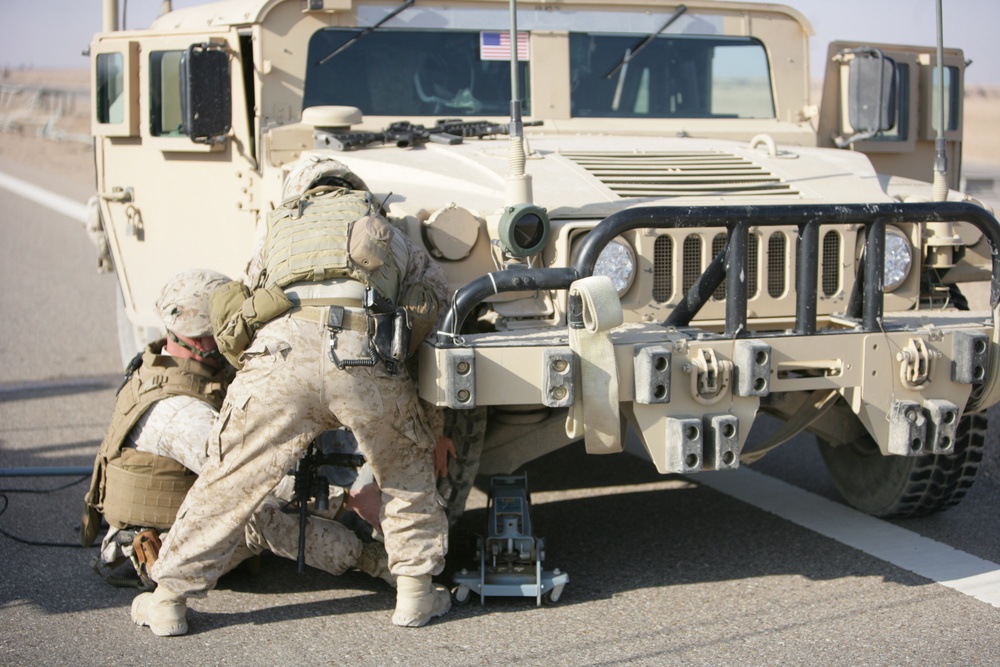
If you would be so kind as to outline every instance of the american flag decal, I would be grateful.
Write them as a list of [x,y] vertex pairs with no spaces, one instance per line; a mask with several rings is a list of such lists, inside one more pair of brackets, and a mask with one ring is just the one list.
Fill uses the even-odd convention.
[[[511,52],[509,31],[505,32],[480,32],[480,58],[484,61],[509,61]],[[522,61],[529,61],[528,32],[517,32],[517,60]]]

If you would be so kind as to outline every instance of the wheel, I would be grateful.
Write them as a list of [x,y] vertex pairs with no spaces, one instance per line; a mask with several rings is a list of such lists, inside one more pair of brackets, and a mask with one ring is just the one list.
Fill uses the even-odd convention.
[[458,606],[466,605],[470,599],[471,589],[464,585],[459,585],[456,589],[452,591],[452,599],[454,604]]
[[543,602],[547,604],[557,604],[561,598],[561,596],[565,587],[565,584],[560,584],[555,586],[543,596]]
[[976,413],[963,416],[958,426],[953,455],[926,455],[914,457],[883,456],[872,439],[868,435],[851,443],[835,447],[819,439],[821,455],[831,474],[835,487],[850,505],[873,516],[884,517],[901,517],[918,516],[944,510],[959,503],[973,483],[982,458],[987,422],[985,413]]
[[469,410],[445,409],[445,434],[453,440],[458,456],[449,462],[448,474],[438,482],[438,491],[447,504],[446,512],[448,516],[449,526],[453,527],[464,511],[465,504],[478,472],[486,432],[487,418],[487,408],[482,407]]

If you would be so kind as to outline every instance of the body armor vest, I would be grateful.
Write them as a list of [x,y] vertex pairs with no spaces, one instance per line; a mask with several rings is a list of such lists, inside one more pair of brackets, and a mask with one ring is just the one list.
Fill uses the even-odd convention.
[[350,278],[375,289],[385,298],[395,304],[400,290],[400,274],[398,258],[392,243],[395,230],[378,212],[369,192],[319,188],[285,202],[268,216],[268,227],[263,249],[263,268],[256,287],[284,287],[297,282],[317,282],[335,278]]
[[141,357],[141,364],[129,375],[117,395],[112,421],[95,460],[91,484],[85,499],[85,508],[81,530],[81,543],[89,547],[99,531],[101,514],[114,528],[137,526],[166,529],[174,523],[177,509],[197,476],[172,459],[123,446],[130,431],[155,402],[171,396],[184,395],[206,401],[218,411],[221,407],[230,376],[229,368],[217,370],[192,359],[160,354],[166,341],[161,340],[147,347]]

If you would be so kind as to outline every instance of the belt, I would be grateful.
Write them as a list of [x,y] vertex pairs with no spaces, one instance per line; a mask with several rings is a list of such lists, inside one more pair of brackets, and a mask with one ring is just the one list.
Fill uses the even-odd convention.
[[285,296],[296,306],[314,306],[337,305],[353,307],[361,307],[365,289],[361,283],[352,279],[331,279],[321,282],[297,282],[284,287]]
[[[321,306],[315,305],[296,306],[288,311],[290,317],[340,329],[347,329],[360,332],[368,332],[368,313],[362,308],[345,307],[334,304]],[[331,319],[331,310],[333,315]]]

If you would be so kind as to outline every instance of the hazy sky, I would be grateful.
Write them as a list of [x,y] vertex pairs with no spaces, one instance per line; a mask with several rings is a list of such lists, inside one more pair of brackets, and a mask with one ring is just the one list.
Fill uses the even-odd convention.
[[[101,28],[101,0],[0,0],[0,67],[30,66],[35,68],[58,69],[87,68],[87,59],[80,54],[87,48],[91,36]],[[820,77],[828,43],[836,39],[910,44],[933,45],[936,39],[936,0],[787,0],[783,3],[796,8],[810,20],[816,32],[811,42],[811,66],[814,77]],[[975,62],[967,71],[967,84],[1000,84],[1000,0],[944,0],[944,46],[963,48],[966,58]],[[127,0],[125,18],[129,28],[146,28],[161,7],[161,0]],[[174,8],[203,4],[206,0],[173,0]]]

